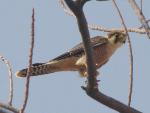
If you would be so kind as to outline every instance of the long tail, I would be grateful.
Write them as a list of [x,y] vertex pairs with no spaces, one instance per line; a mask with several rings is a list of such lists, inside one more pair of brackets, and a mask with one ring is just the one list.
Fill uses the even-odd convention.
[[[34,76],[46,74],[55,72],[59,71],[63,71],[64,70],[61,65],[56,64],[58,63],[53,62],[50,62],[46,63],[39,63],[33,64],[33,66],[31,68],[30,76]],[[26,77],[27,73],[27,67],[26,69],[22,69],[22,70],[16,72],[16,76],[19,77]]]

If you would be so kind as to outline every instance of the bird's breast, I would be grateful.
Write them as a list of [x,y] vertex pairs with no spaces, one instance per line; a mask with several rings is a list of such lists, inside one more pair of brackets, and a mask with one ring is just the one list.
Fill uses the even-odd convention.
[[113,54],[117,48],[118,47],[115,47],[111,45],[107,44],[109,45],[103,45],[100,47],[94,49],[94,58],[96,65],[97,68],[101,67],[102,65],[106,63]]

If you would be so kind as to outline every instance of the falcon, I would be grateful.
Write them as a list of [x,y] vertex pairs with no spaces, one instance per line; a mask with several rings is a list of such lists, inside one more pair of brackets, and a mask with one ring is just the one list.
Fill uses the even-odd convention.
[[[87,70],[86,55],[85,55],[83,43],[80,43],[77,45],[69,51],[45,63],[36,63],[32,65],[31,69],[30,76],[34,76],[43,75],[56,72],[65,71],[77,71],[80,73],[81,77],[86,77],[87,75]],[[94,59],[96,65],[96,69],[100,68],[102,66],[108,61],[118,48],[119,48],[126,42],[126,38],[127,36],[125,33],[116,31],[115,32],[111,32],[106,35],[108,36],[97,36],[93,38],[91,38],[91,45],[93,49]],[[26,77],[27,73],[27,68],[16,72],[16,76],[19,77]]]

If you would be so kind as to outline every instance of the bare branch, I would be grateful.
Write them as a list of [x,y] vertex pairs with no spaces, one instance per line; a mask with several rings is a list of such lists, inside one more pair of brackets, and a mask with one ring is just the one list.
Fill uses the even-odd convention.
[[9,100],[8,101],[9,105],[12,105],[13,95],[13,79],[12,74],[13,76],[12,71],[12,70],[10,62],[5,58],[1,55],[0,54],[0,59],[5,63],[8,69],[9,77],[9,90],[10,88],[9,93]]
[[[116,31],[125,32],[125,29],[123,28],[117,28],[119,29],[115,28],[110,28],[112,29],[107,28],[97,25],[88,25],[89,28],[93,30],[97,30],[107,32],[111,32]],[[143,34],[147,33],[145,31],[145,29],[135,28],[128,28],[127,31],[129,32],[133,32]]]
[[26,82],[25,93],[24,102],[22,107],[20,111],[22,113],[23,113],[26,107],[28,99],[29,94],[29,90],[30,76],[31,69],[32,63],[33,52],[34,44],[34,24],[35,20],[34,15],[34,9],[33,7],[32,14],[32,28],[31,26],[32,30],[31,38],[31,42],[30,46],[31,44],[29,55],[29,63],[27,73]]
[[[137,110],[122,103],[114,99],[113,98],[106,95],[100,92],[95,90],[96,91],[92,90],[94,91],[89,94],[90,93],[86,93],[92,98],[97,101],[103,104],[104,105],[105,105],[110,108],[115,110],[121,113],[143,113]],[[86,91],[87,92],[86,90],[88,90],[86,88],[82,86],[82,89]]]
[[13,112],[14,113],[19,113],[19,110],[18,110],[10,105],[5,104],[0,102],[0,108],[3,108]]
[[139,7],[135,1],[136,0],[128,0],[132,7],[138,17],[146,32],[148,37],[150,38],[150,28],[145,18],[145,17],[141,11]]
[[86,56],[87,66],[88,76],[89,74],[88,79],[88,89],[90,89],[89,92],[92,88],[93,89],[97,88],[96,71],[96,69],[93,58],[92,54],[93,56],[93,51],[91,47],[90,41],[90,37],[89,30],[88,30],[86,18],[85,19],[84,13],[82,9],[83,3],[82,5],[78,4],[77,6],[76,2],[74,2],[71,0],[70,1],[66,0],[65,1],[68,6],[74,13],[77,19],[79,29],[82,36],[82,38],[84,46]]
[[116,0],[112,0],[114,5],[116,8],[121,20],[121,22],[123,26],[128,37],[128,45],[129,49],[130,63],[130,74],[129,72],[130,77],[130,81],[129,84],[130,82],[129,91],[128,102],[128,106],[130,106],[132,97],[133,85],[133,58],[132,47],[129,35],[127,29],[126,25],[125,24],[124,20],[120,11],[115,1]]
[[75,15],[69,10],[64,1],[65,0],[59,0],[60,5],[63,9],[65,13],[71,16],[75,17]]

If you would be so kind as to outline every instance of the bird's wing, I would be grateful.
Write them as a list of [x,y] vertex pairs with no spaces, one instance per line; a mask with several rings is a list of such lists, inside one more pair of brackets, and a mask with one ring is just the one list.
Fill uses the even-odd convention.
[[[72,48],[70,51],[63,54],[53,59],[54,60],[59,60],[74,56],[75,57],[79,57],[83,55],[84,54],[84,50],[83,43],[79,43],[79,44]],[[101,45],[106,43],[108,40],[107,38],[101,36],[97,36],[93,38],[91,38],[91,44],[93,48],[101,46]]]
[[[108,41],[109,40],[105,37],[101,36],[97,36],[93,38],[91,38],[91,46],[94,47],[102,44]],[[79,43],[79,44],[72,48],[70,51],[78,50],[79,49],[83,49],[83,43]]]
[[32,66],[37,66],[45,64],[46,63],[36,63],[32,64]]

